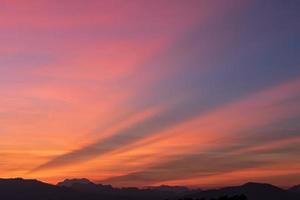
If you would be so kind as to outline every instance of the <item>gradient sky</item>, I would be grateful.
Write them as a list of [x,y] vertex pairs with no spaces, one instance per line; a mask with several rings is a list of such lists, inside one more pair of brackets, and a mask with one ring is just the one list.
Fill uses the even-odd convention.
[[145,0],[80,0],[0,0],[0,177],[15,177],[34,178],[53,183],[65,178],[84,177],[100,183],[110,183],[116,186],[141,186],[166,184],[211,187],[243,183],[249,181],[268,182],[282,186],[289,186],[300,182],[300,1],[296,0],[163,0],[159,1]]

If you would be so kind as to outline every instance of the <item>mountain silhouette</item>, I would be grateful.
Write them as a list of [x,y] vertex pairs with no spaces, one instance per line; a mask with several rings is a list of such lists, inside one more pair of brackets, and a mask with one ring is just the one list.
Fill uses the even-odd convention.
[[300,199],[300,195],[297,194],[297,195],[293,193],[288,190],[285,190],[277,187],[270,184],[250,182],[240,186],[238,186],[221,188],[221,189],[208,190],[187,195],[188,197],[195,198],[207,198],[207,199],[216,197],[227,196],[232,196],[244,194],[248,199],[249,200],[298,200]]
[[[144,188],[147,189],[156,190],[160,191],[173,192],[177,194],[181,194],[189,192],[190,190],[189,188],[182,186],[173,186],[165,185],[161,185],[159,186],[149,186]],[[201,191],[199,188],[198,191]]]
[[299,193],[300,195],[300,185],[297,185],[292,187],[288,190],[295,193]]
[[244,185],[211,190],[189,189],[185,187],[177,186],[169,186],[165,185],[154,187],[146,187],[141,189],[137,188],[115,188],[110,185],[95,184],[87,179],[67,179],[55,185],[48,184],[37,180],[31,179],[14,178],[12,179],[0,179],[0,199],[7,200],[163,200],[167,199],[172,200],[186,199],[187,200],[204,199],[209,200],[213,198],[223,200],[245,200],[247,196],[248,200],[300,200],[299,186],[295,186],[287,190],[285,190],[269,184],[255,183],[246,183]]
[[77,199],[81,198],[81,196],[75,196],[79,194],[77,194],[73,193],[73,191],[69,189],[52,185],[35,180],[27,180],[20,178],[16,178],[12,179],[0,179],[0,199],[7,200],[43,200],[41,199],[47,200],[74,199],[78,198]]
[[132,200],[139,199],[143,199],[147,200],[158,199],[174,198],[180,193],[181,195],[185,191],[189,191],[188,188],[176,186],[175,187],[171,186],[147,187],[141,189],[133,187],[121,188],[115,188],[110,185],[96,184],[86,179],[67,179],[58,183],[57,186],[71,189],[74,191],[80,192],[82,194],[87,194],[96,196],[100,196],[106,199],[112,199],[116,200],[121,199],[134,199]]
[[81,184],[86,185],[95,184],[89,180],[85,178],[80,178],[82,179],[65,179],[64,181],[60,182],[57,183],[58,187],[59,186],[71,187],[77,184]]

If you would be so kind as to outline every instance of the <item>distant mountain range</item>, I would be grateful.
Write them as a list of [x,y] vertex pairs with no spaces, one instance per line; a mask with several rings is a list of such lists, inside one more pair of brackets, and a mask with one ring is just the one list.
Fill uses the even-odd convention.
[[[285,190],[269,184],[257,183],[247,183],[241,186],[227,187],[219,189],[210,190],[190,189],[180,186],[168,186],[164,185],[156,187],[146,187],[141,189],[137,188],[115,188],[110,185],[95,184],[87,179],[67,179],[55,185],[48,184],[37,180],[33,180],[18,178],[12,179],[0,179],[0,199],[3,200],[163,200],[167,199],[171,200],[184,199],[210,199],[215,198],[227,199],[223,196],[231,197],[244,194],[248,200],[300,200],[300,185]],[[234,199],[244,199],[242,198],[231,198]]]

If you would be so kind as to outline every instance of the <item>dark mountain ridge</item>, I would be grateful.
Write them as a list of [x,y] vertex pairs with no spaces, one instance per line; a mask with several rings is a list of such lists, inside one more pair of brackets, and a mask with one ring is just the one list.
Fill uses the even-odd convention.
[[53,185],[41,182],[37,180],[29,179],[13,178],[15,179],[0,179],[0,199],[7,200],[34,200],[47,199],[51,200],[66,199],[72,199],[77,196],[75,195],[77,194],[73,193],[71,189],[60,187]]
[[297,185],[292,187],[288,190],[295,193],[299,193],[300,195],[300,185]]
[[15,179],[0,179],[0,199],[7,200],[141,200],[190,199],[211,199],[213,198],[228,199],[223,196],[234,197],[232,196],[237,196],[231,199],[243,199],[246,197],[238,196],[243,194],[250,200],[300,200],[300,193],[298,193],[299,186],[295,186],[287,190],[269,184],[261,183],[247,183],[243,185],[210,190],[190,189],[180,186],[170,186],[164,185],[156,187],[146,187],[142,189],[136,188],[115,188],[110,185],[95,184],[87,179],[67,179],[55,185],[48,184],[37,180],[31,179],[13,178]]
[[293,193],[288,190],[285,190],[270,184],[262,183],[256,183],[250,182],[239,186],[225,187],[225,188],[209,190],[193,193],[188,194],[187,197],[194,198],[209,198],[225,196],[231,196],[243,194],[250,200],[300,200],[300,195],[296,194]]

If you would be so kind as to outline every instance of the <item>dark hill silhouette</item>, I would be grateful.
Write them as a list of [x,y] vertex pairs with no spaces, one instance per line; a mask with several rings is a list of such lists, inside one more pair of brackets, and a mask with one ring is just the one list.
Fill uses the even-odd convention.
[[[145,189],[158,190],[160,191],[173,192],[177,194],[182,194],[186,193],[190,191],[189,188],[182,186],[174,186],[163,185],[159,186],[151,186],[145,187]],[[199,188],[198,191],[201,191]]]
[[[66,188],[58,187],[35,180],[27,180],[19,178],[14,178],[16,179],[0,179],[0,199],[7,200],[26,200],[24,199],[33,200],[42,200],[40,199],[48,200],[71,199],[76,199],[76,194],[74,194],[72,190]],[[78,197],[80,198],[80,196],[77,196]]]
[[270,184],[260,183],[254,183],[250,182],[240,186],[228,187],[227,187],[216,190],[209,190],[201,192],[189,194],[188,197],[199,198],[209,198],[225,196],[231,196],[243,194],[247,196],[248,200],[300,200],[300,195],[293,194],[292,192],[277,187]]
[[299,193],[300,195],[300,185],[297,185],[292,187],[288,190],[294,193]]
[[[202,190],[193,190],[179,186],[169,186],[147,187],[142,189],[134,188],[115,188],[109,185],[96,184],[86,179],[72,179],[66,180],[55,185],[44,183],[37,180],[29,180],[18,178],[13,179],[0,179],[0,200],[81,200],[163,200],[167,199],[174,200],[182,199],[187,200],[204,199],[209,200],[213,198],[216,200],[245,200],[247,196],[249,200],[300,200],[300,194],[294,191],[294,189],[285,190],[269,184],[249,183],[240,186],[220,188],[222,189],[200,191]],[[297,189],[298,186],[294,188]]]
[[[58,186],[71,189],[75,191],[79,192],[83,194],[92,194],[98,196],[104,197],[107,199],[112,199],[116,200],[121,199],[133,199],[131,200],[139,199],[143,199],[147,200],[158,199],[175,198],[179,193],[183,195],[183,187],[175,186],[176,187],[166,186],[159,187],[145,188],[141,189],[133,187],[127,188],[115,188],[110,185],[95,184],[90,181],[86,179],[66,179],[66,180],[57,184]],[[188,188],[185,188],[187,192]]]

